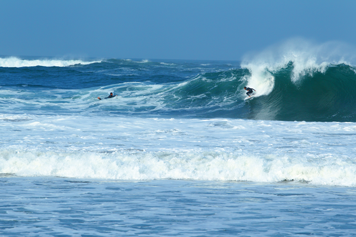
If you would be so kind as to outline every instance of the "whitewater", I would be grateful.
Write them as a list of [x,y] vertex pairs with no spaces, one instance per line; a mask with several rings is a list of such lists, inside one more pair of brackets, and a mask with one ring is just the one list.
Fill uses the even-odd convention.
[[[260,53],[246,56],[241,62],[208,61],[111,59],[73,59],[0,57],[0,184],[2,188],[0,210],[0,232],[2,236],[18,235],[27,236],[227,236],[288,236],[309,235],[332,236],[353,236],[355,231],[356,177],[356,114],[354,110],[356,93],[356,74],[350,51],[335,43],[317,45],[304,41],[296,41],[269,48]],[[245,101],[244,85],[256,89],[256,97]],[[111,91],[117,96],[105,100]]]

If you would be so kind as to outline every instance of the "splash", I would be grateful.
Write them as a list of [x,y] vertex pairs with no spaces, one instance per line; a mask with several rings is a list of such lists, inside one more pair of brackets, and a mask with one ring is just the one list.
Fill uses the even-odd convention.
[[292,69],[290,77],[292,82],[295,83],[300,80],[305,76],[311,76],[316,72],[326,73],[325,72],[329,66],[342,64],[351,65],[355,60],[355,54],[356,50],[347,44],[339,42],[330,42],[318,44],[299,38],[295,38],[278,45],[274,45],[257,54],[250,54],[245,56],[240,67],[247,68],[250,72],[252,76],[246,77],[247,85],[256,89],[259,96],[271,93],[274,87],[275,81],[274,73],[278,72],[292,64]]

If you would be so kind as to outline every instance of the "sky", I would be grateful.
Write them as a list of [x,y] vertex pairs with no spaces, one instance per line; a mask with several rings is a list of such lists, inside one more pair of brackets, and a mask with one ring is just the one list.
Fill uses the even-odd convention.
[[352,0],[225,0],[59,0],[0,0],[0,55],[7,56],[71,57],[76,58],[90,57],[103,58],[162,59],[205,60],[240,60],[247,53],[260,51],[267,47],[295,37],[299,37],[321,43],[332,41],[339,41],[352,45],[356,45],[356,32],[355,28],[356,18],[356,1]]

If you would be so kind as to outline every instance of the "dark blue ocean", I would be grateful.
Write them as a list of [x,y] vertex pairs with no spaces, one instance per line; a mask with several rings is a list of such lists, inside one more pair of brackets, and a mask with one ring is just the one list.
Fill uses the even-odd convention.
[[[0,57],[0,183],[1,190],[0,219],[0,236],[303,236],[307,235],[328,236],[356,236],[355,208],[356,204],[356,70],[352,63],[345,60],[334,60],[304,51],[279,58],[267,57],[265,53],[239,61],[206,61],[127,59],[69,59],[30,57]],[[245,86],[254,88],[256,92],[250,99],[246,95]],[[116,96],[108,99],[110,91]]]

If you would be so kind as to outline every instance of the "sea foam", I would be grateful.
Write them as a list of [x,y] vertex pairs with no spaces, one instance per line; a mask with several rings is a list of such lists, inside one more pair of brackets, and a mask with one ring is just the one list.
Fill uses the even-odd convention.
[[183,180],[247,181],[272,183],[287,181],[307,182],[312,184],[325,185],[356,186],[356,170],[354,140],[356,125],[352,123],[318,123],[214,119],[201,120],[193,119],[168,119],[112,117],[76,116],[13,116],[1,116],[0,126],[5,134],[2,141],[5,145],[0,150],[0,172],[20,176],[50,176],[118,180],[163,180],[168,179]]
[[88,152],[70,152],[34,151],[17,151],[8,149],[0,152],[0,173],[14,174],[20,176],[55,176],[75,178],[107,179],[112,180],[162,180],[166,179],[181,180],[241,181],[266,182],[272,183],[286,181],[293,181],[306,182],[318,185],[356,186],[356,164],[340,157],[332,161],[328,160],[308,162],[308,159],[288,156],[278,157],[274,155],[255,155],[249,156],[236,153],[230,153],[214,151],[196,152],[163,151],[159,152],[132,151],[108,153]]
[[4,58],[0,58],[0,67],[14,67],[18,68],[25,67],[34,67],[38,66],[47,67],[65,67],[79,64],[84,65],[101,62],[100,60],[98,61],[92,61],[72,60],[51,59],[37,59],[33,60],[21,59],[17,57],[8,57]]

